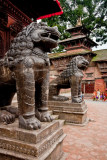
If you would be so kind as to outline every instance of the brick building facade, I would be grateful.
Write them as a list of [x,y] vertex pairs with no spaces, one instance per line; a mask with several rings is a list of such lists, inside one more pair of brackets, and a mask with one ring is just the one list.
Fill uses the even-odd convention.
[[104,92],[107,87],[107,49],[103,50],[98,50],[93,52],[96,53],[96,56],[92,58],[92,59],[89,66],[85,72],[84,73],[84,77],[82,82],[83,82],[82,88],[83,88],[84,93],[91,93],[95,90],[99,90],[98,89],[102,92]]

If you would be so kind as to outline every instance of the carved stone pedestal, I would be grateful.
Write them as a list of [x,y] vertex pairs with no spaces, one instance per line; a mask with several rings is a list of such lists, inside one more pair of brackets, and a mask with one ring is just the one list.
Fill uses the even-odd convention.
[[59,115],[59,119],[61,119],[65,120],[65,123],[67,123],[79,125],[84,125],[88,122],[87,115],[87,107],[85,103],[86,102],[78,103],[72,103],[69,101],[65,102],[57,101],[49,101],[48,104],[49,109],[53,111],[53,114],[55,114]]
[[42,123],[42,125],[41,129],[33,131],[27,130],[22,129],[18,128],[18,122],[16,121],[15,123],[8,125],[1,124],[0,127],[0,160],[59,160],[61,157],[63,153],[62,148],[63,138],[64,140],[65,135],[63,132],[62,127],[63,121],[59,120],[54,120],[53,122],[49,123]]

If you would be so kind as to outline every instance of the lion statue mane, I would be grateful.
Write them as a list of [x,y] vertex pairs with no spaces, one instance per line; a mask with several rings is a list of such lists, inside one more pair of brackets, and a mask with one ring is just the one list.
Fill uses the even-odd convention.
[[81,84],[83,76],[82,70],[86,69],[89,63],[83,56],[77,56],[73,58],[72,59],[67,66],[67,68],[63,70],[63,72],[54,80],[50,82],[49,91],[49,100],[64,101],[68,100],[68,98],[63,96],[59,96],[60,90],[60,89],[64,89],[71,88],[71,98],[73,103],[81,103],[82,101],[81,88]]
[[[7,53],[3,59],[0,59],[0,110],[1,108],[0,115],[0,120],[3,122],[10,123],[14,122],[16,116],[19,116],[19,127],[27,129],[36,129],[40,128],[40,121],[52,121],[52,118],[48,111],[47,102],[48,95],[49,77],[49,65],[50,67],[49,59],[47,53],[51,51],[51,49],[56,47],[57,45],[57,41],[60,35],[60,34],[56,27],[50,27],[48,26],[44,23],[40,23],[32,22],[31,24],[27,26],[20,32],[18,34],[14,39]],[[18,110],[16,115],[16,110],[10,106],[14,95],[17,91],[18,106]]]

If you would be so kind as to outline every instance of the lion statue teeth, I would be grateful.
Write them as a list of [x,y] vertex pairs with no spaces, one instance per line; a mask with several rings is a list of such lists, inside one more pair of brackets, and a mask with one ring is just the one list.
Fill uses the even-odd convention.
[[65,101],[70,99],[68,97],[60,96],[59,95],[60,89],[64,89],[71,88],[71,98],[73,103],[81,103],[82,101],[81,88],[81,84],[83,76],[82,70],[86,69],[89,63],[83,56],[77,56],[73,58],[72,59],[69,64],[68,64],[66,69],[54,80],[50,82],[49,91],[49,100],[61,101]]
[[[57,41],[60,35],[60,34],[56,28],[57,27],[49,27],[44,23],[40,23],[32,22],[31,24],[24,28],[23,29],[14,39],[4,59],[0,60],[0,109],[1,107],[0,116],[0,121],[8,123],[12,123],[15,119],[16,116],[12,115],[16,113],[10,107],[12,99],[15,93],[17,92],[18,102],[19,125],[20,128],[28,129],[30,130],[37,129],[41,127],[40,121],[47,122],[48,120],[48,122],[52,121],[52,118],[48,111],[47,102],[48,97],[49,75],[49,64],[50,66],[48,55],[47,57],[47,52],[50,52],[53,47],[54,49],[57,45]],[[5,112],[3,111],[2,110],[5,110]]]

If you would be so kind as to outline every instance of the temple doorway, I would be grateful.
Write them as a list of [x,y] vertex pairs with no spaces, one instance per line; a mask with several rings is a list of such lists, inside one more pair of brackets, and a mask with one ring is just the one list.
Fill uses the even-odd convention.
[[85,82],[87,83],[83,83],[82,86],[82,92],[85,94],[89,93],[93,93],[94,91],[94,82]]

